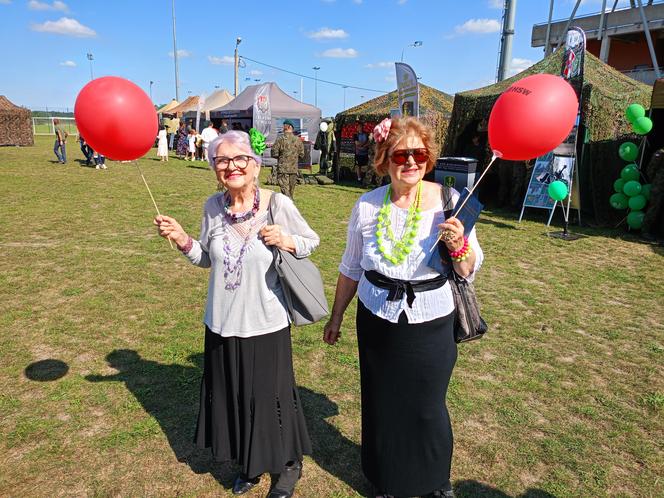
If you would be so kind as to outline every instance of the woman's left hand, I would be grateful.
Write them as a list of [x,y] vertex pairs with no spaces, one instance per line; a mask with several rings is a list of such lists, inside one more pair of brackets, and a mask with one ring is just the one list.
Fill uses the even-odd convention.
[[446,231],[450,234],[446,237],[442,237],[447,247],[450,252],[457,251],[463,248],[464,244],[464,225],[456,218],[453,217],[448,219],[437,227],[444,232]]
[[261,229],[260,233],[266,245],[271,246],[275,246],[283,250],[291,252],[295,252],[295,245],[292,238],[284,233],[280,225],[267,225]]

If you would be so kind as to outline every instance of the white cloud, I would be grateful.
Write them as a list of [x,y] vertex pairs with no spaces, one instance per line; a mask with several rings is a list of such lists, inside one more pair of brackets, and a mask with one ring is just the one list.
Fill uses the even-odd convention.
[[68,60],[63,62],[62,63],[61,61],[59,65],[65,67],[76,67],[77,65],[74,61]]
[[0,0],[0,4],[4,4],[7,5],[11,3],[11,0]]
[[28,3],[28,8],[32,10],[49,10],[67,12],[69,10],[66,4],[62,1],[56,0],[51,4],[46,2],[42,2],[37,0],[30,0]]
[[334,49],[329,49],[325,51],[321,54],[322,57],[335,58],[356,58],[359,54],[355,49],[351,48],[346,49],[338,48],[332,48]]
[[[189,51],[185,49],[179,49],[178,48],[177,53],[178,58],[184,58],[192,56],[192,52]],[[171,51],[168,53],[169,57],[174,57],[174,53],[175,52]]]
[[252,70],[248,73],[252,76],[259,76],[263,75],[263,72],[259,70]]
[[92,29],[83,25],[78,21],[71,18],[63,17],[56,21],[47,21],[41,24],[34,24],[30,27],[33,31],[44,32],[77,37],[94,37],[98,34]]
[[396,76],[394,75],[389,75],[385,77],[385,81],[388,82],[395,82],[396,80]]
[[349,36],[347,32],[342,29],[335,29],[324,27],[317,31],[308,33],[308,37],[312,39],[319,40],[342,39],[346,38]]
[[232,56],[226,55],[221,57],[215,56],[208,56],[207,58],[210,63],[214,65],[230,65],[234,64],[234,57]]
[[376,63],[372,63],[365,65],[365,67],[370,69],[383,68],[390,68],[394,67],[394,63],[392,62],[380,62]]
[[455,32],[460,35],[469,33],[474,34],[489,34],[499,32],[501,28],[500,22],[494,19],[470,19],[461,25],[455,26]]
[[517,74],[527,69],[533,65],[535,61],[529,59],[521,58],[513,58],[510,64],[510,67],[508,72],[508,76],[512,76]]
[[488,0],[489,8],[496,9],[503,9],[504,7],[504,0]]
[[398,0],[398,5],[404,5],[407,1],[408,0]]

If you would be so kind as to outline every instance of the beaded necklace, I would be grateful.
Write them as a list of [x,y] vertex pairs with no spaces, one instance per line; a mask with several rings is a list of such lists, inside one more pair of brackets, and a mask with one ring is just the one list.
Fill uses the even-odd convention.
[[259,209],[260,203],[260,189],[256,187],[254,195],[254,200],[252,208],[248,211],[241,213],[233,213],[230,209],[231,197],[228,191],[223,194],[223,207],[225,216],[230,223],[237,223],[245,221],[253,217]]
[[[401,241],[396,238],[392,229],[390,217],[391,203],[391,184],[388,188],[384,200],[383,205],[379,211],[375,234],[376,236],[378,251],[380,252],[383,259],[395,265],[401,264],[406,258],[411,251],[414,239],[418,231],[418,225],[421,218],[421,208],[420,210],[422,182],[418,183],[415,202],[409,208]],[[386,237],[391,243],[393,252],[389,254],[383,243]]]
[[242,277],[242,266],[243,260],[250,242],[256,235],[255,228],[259,217],[252,217],[246,234],[244,237],[242,244],[235,261],[231,261],[232,251],[230,241],[229,232],[232,228],[227,224],[224,225],[222,238],[224,250],[223,265],[224,269],[225,289],[232,291],[236,290],[240,285]]

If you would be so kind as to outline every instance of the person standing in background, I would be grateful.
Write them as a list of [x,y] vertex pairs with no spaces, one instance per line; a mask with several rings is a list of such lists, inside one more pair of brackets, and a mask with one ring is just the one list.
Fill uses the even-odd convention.
[[157,154],[161,161],[168,161],[168,150],[167,133],[165,127],[162,125],[160,125],[158,135],[158,147]]
[[66,164],[66,141],[68,134],[60,124],[59,119],[55,118],[53,121],[56,136],[54,146],[54,152],[58,160],[62,164]]
[[303,142],[293,134],[294,126],[290,120],[285,120],[283,126],[283,134],[278,137],[271,149],[271,155],[278,160],[277,171],[277,180],[281,193],[293,200],[295,186],[297,181],[298,169],[298,160],[304,158],[304,149]]
[[209,145],[218,135],[218,133],[214,126],[212,121],[210,121],[208,126],[201,132],[202,143],[203,147],[203,159],[208,162],[208,151]]
[[369,145],[367,133],[363,131],[363,127],[362,123],[357,123],[357,132],[353,138],[355,146],[355,162],[357,178],[357,182],[361,183],[363,179],[363,172],[368,163],[368,149]]

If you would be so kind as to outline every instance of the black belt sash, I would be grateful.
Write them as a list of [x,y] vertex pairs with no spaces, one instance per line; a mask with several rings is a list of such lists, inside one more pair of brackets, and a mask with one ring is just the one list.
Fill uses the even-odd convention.
[[410,281],[395,279],[386,276],[376,271],[373,270],[369,271],[365,271],[364,275],[369,282],[375,286],[389,291],[387,298],[388,301],[400,301],[406,293],[408,306],[412,309],[412,304],[416,297],[415,293],[424,291],[433,290],[442,287],[447,281],[447,277],[443,275],[427,280]]

